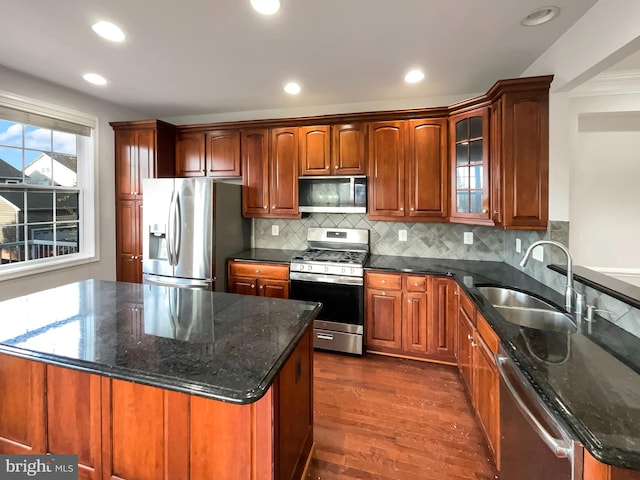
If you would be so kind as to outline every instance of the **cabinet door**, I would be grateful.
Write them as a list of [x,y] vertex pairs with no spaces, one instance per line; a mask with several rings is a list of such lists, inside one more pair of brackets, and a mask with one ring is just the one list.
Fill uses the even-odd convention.
[[228,281],[228,289],[229,293],[233,293],[247,295],[258,295],[257,284],[257,279],[253,278],[239,277],[235,277],[229,276]]
[[504,178],[501,183],[502,191],[502,221],[504,227],[546,229],[548,218],[548,91],[528,92],[508,93],[503,96],[502,125],[502,174]]
[[258,279],[257,283],[258,287],[258,295],[267,297],[276,298],[289,298],[289,280],[262,279]]
[[324,126],[309,126],[300,128],[300,175],[328,175],[331,173],[330,156],[330,127],[326,125]]
[[205,139],[204,134],[200,132],[192,133],[179,133],[176,142],[176,176],[181,177],[197,177],[206,175],[205,156]]
[[451,220],[463,223],[486,224],[492,224],[489,208],[489,176],[488,172],[489,132],[488,106],[477,109],[450,117],[449,130],[451,149],[451,157],[452,187],[451,196],[452,206],[450,216]]
[[457,316],[455,298],[455,283],[451,278],[433,277],[430,284],[430,291],[431,297],[428,327],[428,333],[429,339],[428,352],[442,360],[455,361],[455,355],[456,330]]
[[427,319],[427,292],[406,292],[404,295],[404,313],[403,318],[402,345],[404,351],[411,352],[426,353],[428,342]]
[[368,216],[372,219],[396,219],[405,215],[405,155],[406,125],[403,121],[377,122],[369,124],[368,142],[369,146],[369,207]]
[[474,334],[474,328],[470,319],[463,308],[459,308],[458,313],[458,329],[457,333],[458,337],[457,345],[458,353],[458,366],[463,380],[469,393],[472,394],[473,378],[473,364],[472,349]]
[[241,147],[243,178],[243,190],[242,195],[243,215],[251,217],[266,216],[269,212],[269,170],[268,166],[269,144],[269,138],[267,129],[244,130],[241,135]]
[[493,354],[482,339],[476,332],[475,339],[475,345],[473,348],[473,367],[474,371],[473,384],[473,402],[484,430],[489,447],[494,457],[494,461],[498,466],[498,451],[500,438],[499,431],[499,374],[494,359]]
[[115,130],[115,147],[116,193],[119,198],[136,198],[142,194],[142,178],[154,177],[155,171],[155,140],[156,130],[149,128],[144,129],[129,129]]
[[142,248],[141,233],[142,211],[142,200],[121,200],[117,202],[116,220],[117,218],[116,231],[116,240],[117,256],[116,277],[118,281],[137,283],[141,283],[142,279]]
[[0,454],[44,454],[46,449],[45,424],[45,364],[32,361],[9,355],[0,354],[0,392],[2,392],[2,402],[0,402]]
[[366,337],[366,345],[367,349],[376,350],[390,350],[394,351],[401,350],[402,346],[402,291],[381,290],[369,288],[366,292],[366,323],[365,327]]
[[270,168],[269,196],[271,216],[289,218],[299,218],[300,214],[298,210],[298,163],[299,151],[297,126],[288,128],[271,129]]
[[331,150],[332,162],[332,170],[335,175],[366,175],[365,156],[366,129],[364,123],[354,123],[352,124],[341,124],[332,126],[332,146]]
[[101,381],[99,376],[75,370],[47,365],[47,433],[48,453],[57,454],[67,454],[71,452],[78,455],[79,471],[79,478],[83,480],[98,480],[102,478],[101,474],[102,470],[100,423]]
[[206,175],[213,177],[233,177],[241,175],[240,146],[240,130],[217,130],[205,132],[206,154]]
[[409,125],[409,149],[407,163],[408,171],[407,175],[409,216],[416,219],[423,218],[446,218],[448,214],[448,168],[447,145],[447,119],[426,119],[424,120],[410,120]]
[[503,177],[502,172],[502,113],[503,99],[501,98],[493,103],[490,108],[490,165],[491,191],[490,202],[493,222],[497,225],[503,224],[502,216],[503,206],[502,207],[503,200],[502,191],[503,193],[502,181]]

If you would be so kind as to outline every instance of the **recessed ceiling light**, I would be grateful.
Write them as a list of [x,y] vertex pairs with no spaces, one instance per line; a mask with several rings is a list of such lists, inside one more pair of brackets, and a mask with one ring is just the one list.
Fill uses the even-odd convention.
[[99,35],[104,38],[110,41],[117,42],[121,42],[125,40],[125,35],[123,31],[116,25],[112,23],[105,21],[100,21],[92,25],[92,29]]
[[300,85],[294,82],[289,82],[291,83],[287,83],[284,87],[284,91],[289,94],[294,95],[296,95],[300,93],[301,89]]
[[84,80],[85,80],[90,83],[97,85],[105,85],[107,82],[105,78],[98,74],[92,73],[88,73],[83,75]]
[[541,7],[534,10],[525,17],[520,23],[524,26],[537,26],[548,22],[554,18],[559,14],[559,8],[555,6],[544,6],[546,7]]
[[277,12],[280,8],[280,0],[251,0],[251,4],[255,10],[262,14],[267,15],[271,15]]
[[425,76],[423,72],[420,70],[415,69],[410,71],[406,74],[404,78],[405,82],[410,83],[415,83],[419,82],[423,80]]

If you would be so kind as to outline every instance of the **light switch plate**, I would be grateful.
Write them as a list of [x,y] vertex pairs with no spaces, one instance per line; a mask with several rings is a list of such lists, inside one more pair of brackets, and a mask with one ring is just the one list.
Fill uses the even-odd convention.
[[274,236],[279,236],[279,225],[272,225],[271,232],[273,237]]
[[473,244],[473,232],[464,232],[464,234],[463,238],[464,244],[470,245]]
[[515,246],[516,253],[521,253],[522,251],[522,246],[521,239],[516,237]]
[[543,250],[542,246],[538,246],[536,247],[535,247],[532,253],[533,258],[538,261],[543,262],[544,260]]
[[403,229],[402,229],[398,231],[398,240],[404,242],[408,241],[407,240],[407,230]]

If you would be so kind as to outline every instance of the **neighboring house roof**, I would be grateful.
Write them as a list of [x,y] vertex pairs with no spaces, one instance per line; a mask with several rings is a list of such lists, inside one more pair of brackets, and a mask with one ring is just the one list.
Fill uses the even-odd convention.
[[51,158],[56,162],[73,171],[73,172],[77,172],[77,156],[59,153],[53,153],[49,154],[43,153],[40,155],[25,167],[25,171],[34,164],[40,160],[43,156]]
[[0,179],[22,179],[22,171],[18,170],[5,161],[0,158]]

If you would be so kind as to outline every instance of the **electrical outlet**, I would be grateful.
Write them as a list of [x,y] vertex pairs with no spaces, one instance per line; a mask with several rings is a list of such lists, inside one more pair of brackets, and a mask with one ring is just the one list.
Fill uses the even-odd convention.
[[464,232],[463,240],[464,244],[470,245],[473,244],[473,232]]
[[540,262],[544,261],[543,250],[542,246],[537,246],[533,251],[532,253],[532,257],[536,260]]
[[279,236],[279,225],[272,225],[271,232],[273,237],[274,236]]
[[515,246],[516,253],[522,253],[522,246],[521,239],[516,237]]
[[408,241],[407,240],[407,230],[403,229],[402,229],[398,231],[398,240],[404,242]]

